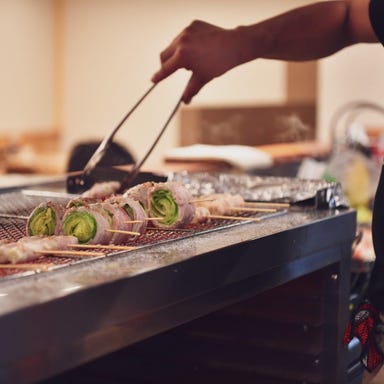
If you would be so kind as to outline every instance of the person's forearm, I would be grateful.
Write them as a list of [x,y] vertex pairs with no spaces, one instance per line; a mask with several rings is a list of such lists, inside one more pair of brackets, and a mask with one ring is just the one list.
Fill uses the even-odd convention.
[[261,58],[298,61],[318,59],[329,55],[349,45],[361,42],[373,42],[377,40],[369,19],[369,6],[370,0],[337,0],[314,3],[249,26],[240,26],[236,28],[226,29],[196,19],[178,35],[160,55],[161,67],[152,77],[152,82],[159,82],[181,68],[185,68],[191,71],[192,75],[183,95],[183,100],[186,104],[200,91],[202,87],[216,77],[220,76],[238,65]]
[[344,1],[330,1],[318,3],[296,9],[259,23],[250,26],[238,27],[237,32],[243,43],[239,52],[239,62],[246,62],[258,58],[276,59],[298,61],[318,59],[329,55],[349,45],[360,42],[369,42],[377,40],[370,26],[368,12],[368,0],[348,0]]

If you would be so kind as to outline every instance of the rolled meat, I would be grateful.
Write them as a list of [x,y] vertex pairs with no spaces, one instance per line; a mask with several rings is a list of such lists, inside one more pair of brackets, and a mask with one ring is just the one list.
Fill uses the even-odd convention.
[[98,244],[110,244],[112,237],[112,233],[107,230],[113,229],[113,219],[111,214],[104,208],[97,204],[90,204],[92,205],[75,207],[68,210],[64,216],[62,226],[62,234],[69,236],[74,236],[78,239],[79,243]]
[[32,260],[37,258],[42,255],[38,251],[61,250],[67,250],[71,245],[79,243],[77,237],[71,236],[55,235],[53,236],[38,236],[24,237],[20,239],[15,243],[13,247],[9,247],[7,251],[7,260],[13,264]]
[[204,206],[199,206],[195,207],[195,213],[193,218],[191,222],[194,224],[202,223],[210,221],[210,211]]
[[52,235],[54,236],[25,236],[17,241],[7,240],[0,240],[0,263],[11,263],[13,264],[33,260],[38,258],[42,255],[38,251],[61,250],[67,250],[71,245],[79,243],[76,237],[70,236]]
[[140,202],[129,197],[121,195],[115,195],[105,201],[114,205],[116,204],[125,211],[128,216],[128,221],[135,221],[134,223],[130,223],[131,226],[129,230],[134,232],[138,232],[142,234],[146,231],[147,223],[147,215],[143,207]]
[[244,205],[244,200],[241,195],[237,194],[233,194],[221,193],[223,194],[216,193],[218,194],[213,194],[202,196],[201,201],[197,201],[195,204],[198,209],[204,208],[208,210],[210,214],[215,215],[227,215],[232,213],[234,208],[238,208]]
[[124,192],[123,196],[128,197],[139,202],[143,207],[146,211],[148,209],[149,197],[150,191],[155,187],[156,183],[152,182],[144,182],[146,183],[139,184],[133,187]]
[[190,192],[183,184],[176,182],[167,182],[165,183],[159,183],[154,186],[149,193],[148,206],[148,214],[149,218],[162,218],[162,220],[153,220],[151,224],[159,228],[165,227],[169,228],[184,227],[192,221],[195,213],[195,207],[192,201],[192,196]]
[[66,206],[66,209],[75,208],[73,207],[87,206],[91,204],[94,204],[99,203],[103,201],[102,199],[90,197],[85,197],[79,196],[69,200],[69,201]]
[[[131,222],[130,224],[131,218],[125,209],[119,205],[110,202],[106,201],[98,204],[100,208],[108,212],[112,220],[111,229],[119,231],[133,232],[133,225]],[[110,244],[121,244],[126,242],[131,239],[134,235],[126,233],[118,232],[112,232],[112,236],[110,240]]]
[[59,235],[61,231],[61,226],[63,217],[65,213],[65,207],[57,203],[51,202],[41,202],[31,213],[27,221],[26,228],[26,234],[30,236],[34,236],[45,235],[43,236]]
[[121,185],[120,182],[116,181],[108,181],[106,182],[102,182],[96,183],[88,190],[83,193],[82,196],[88,198],[95,198],[102,199],[106,198],[115,193],[118,191]]
[[16,245],[15,242],[7,239],[4,239],[0,240],[0,263],[6,263],[9,261],[8,256],[9,251]]

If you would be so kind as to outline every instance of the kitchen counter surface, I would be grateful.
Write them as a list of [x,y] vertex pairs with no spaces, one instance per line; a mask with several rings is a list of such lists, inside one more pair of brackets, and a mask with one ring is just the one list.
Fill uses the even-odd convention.
[[89,260],[55,270],[0,282],[0,335],[3,347],[0,351],[0,382],[32,383],[49,377],[207,314],[314,271],[335,265],[342,294],[338,299],[335,316],[344,322],[347,315],[347,273],[350,260],[350,249],[355,233],[355,212],[351,210],[319,210],[307,208],[292,207],[284,214],[256,222],[244,222],[201,233],[187,234],[178,239],[141,247],[133,251],[123,251],[107,257]]

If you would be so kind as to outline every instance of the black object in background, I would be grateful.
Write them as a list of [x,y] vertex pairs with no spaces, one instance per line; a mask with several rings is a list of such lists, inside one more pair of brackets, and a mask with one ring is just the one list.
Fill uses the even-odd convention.
[[[100,144],[100,141],[88,141],[90,142],[85,142],[75,145],[70,154],[68,163],[67,168],[67,172],[79,171],[84,169],[85,166]],[[116,165],[121,165],[132,164],[136,162],[133,156],[130,151],[120,144],[114,142],[110,144],[109,149],[101,159],[98,165],[101,167],[104,167]]]

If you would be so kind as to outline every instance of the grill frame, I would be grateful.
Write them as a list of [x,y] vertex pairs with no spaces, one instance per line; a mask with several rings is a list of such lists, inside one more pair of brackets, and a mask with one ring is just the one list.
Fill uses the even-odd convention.
[[[296,208],[284,215],[270,218],[259,223],[243,222],[155,244],[149,244],[132,251],[114,252],[112,257],[80,261],[49,272],[30,275],[19,279],[5,279],[0,282],[0,336],[7,348],[0,350],[0,382],[32,383],[52,376],[106,354],[255,295],[280,284],[333,264],[339,265],[340,283],[343,270],[348,271],[349,253],[355,232],[355,211],[347,209],[343,211]],[[338,309],[336,315],[343,318],[343,310]]]

